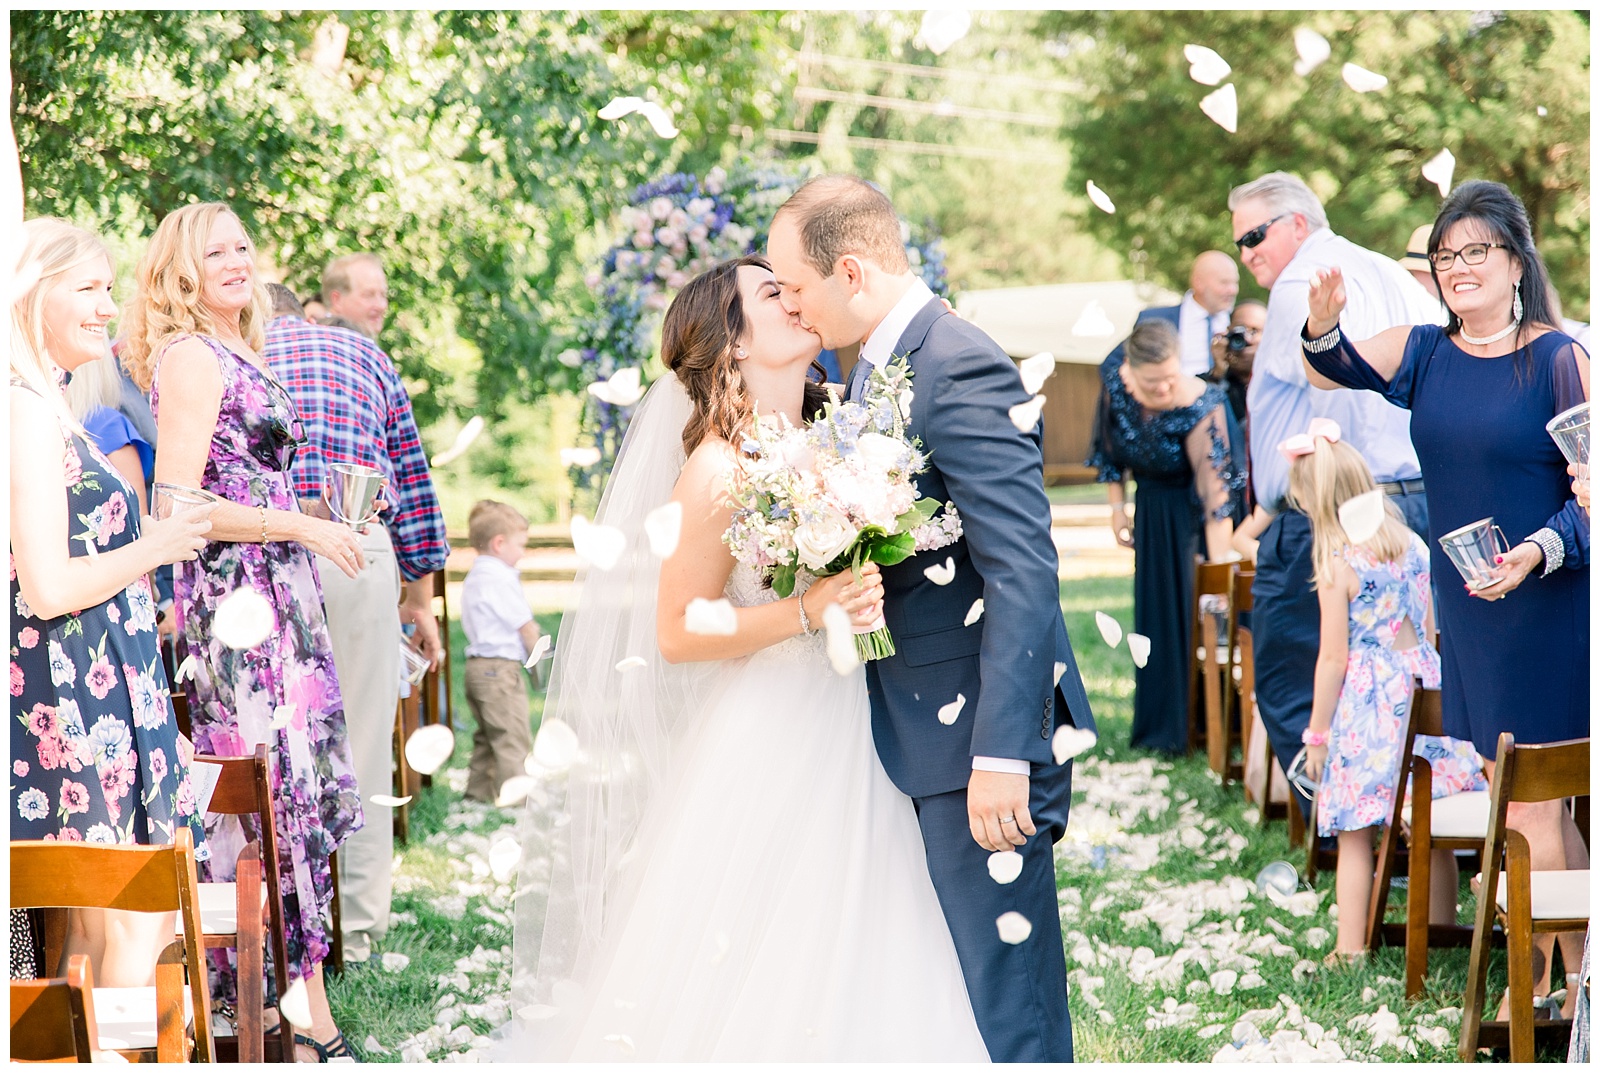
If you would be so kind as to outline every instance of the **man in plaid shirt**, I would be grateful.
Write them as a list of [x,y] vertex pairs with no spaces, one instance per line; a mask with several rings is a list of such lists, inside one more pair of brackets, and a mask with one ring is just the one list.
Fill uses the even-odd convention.
[[[290,473],[298,496],[319,498],[328,464],[342,462],[374,466],[388,475],[387,512],[360,537],[367,565],[355,580],[325,561],[318,565],[357,782],[363,798],[391,791],[394,713],[399,698],[401,621],[414,623],[423,654],[436,663],[441,644],[432,610],[433,572],[443,569],[449,552],[444,523],[405,388],[387,356],[372,341],[352,331],[309,323],[296,297],[284,287],[271,285],[275,305],[263,355],[296,404],[308,443],[296,454]],[[339,853],[342,930],[347,959],[365,961],[387,932],[392,890],[393,835],[386,816],[368,815],[366,825],[346,842]]]

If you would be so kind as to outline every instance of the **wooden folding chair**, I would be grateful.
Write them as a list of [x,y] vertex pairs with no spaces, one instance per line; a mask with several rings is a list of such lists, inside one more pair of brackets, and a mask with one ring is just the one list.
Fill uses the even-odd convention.
[[1207,751],[1209,767],[1220,775],[1226,775],[1228,741],[1223,722],[1223,669],[1230,657],[1222,651],[1222,641],[1215,614],[1205,609],[1219,599],[1226,601],[1230,592],[1233,564],[1201,562],[1196,565],[1194,595],[1191,610],[1191,666],[1189,686],[1190,748],[1197,748],[1203,743]]
[[13,1062],[94,1062],[100,1060],[99,1036],[94,1014],[92,970],[87,955],[72,955],[64,978],[12,981],[10,985],[10,1057]]
[[[1540,745],[1517,745],[1512,734],[1502,733],[1498,740],[1496,765],[1491,789],[1489,828],[1483,847],[1482,873],[1477,893],[1477,912],[1458,1051],[1461,1062],[1474,1062],[1478,1047],[1509,1043],[1512,1062],[1534,1061],[1534,1032],[1570,1033],[1571,1020],[1534,1022],[1532,960],[1534,934],[1585,931],[1590,915],[1589,870],[1531,871],[1529,843],[1521,833],[1506,827],[1508,807],[1512,801],[1528,803],[1588,796],[1590,788],[1590,744],[1588,739]],[[1505,933],[1510,1022],[1483,1020],[1492,927],[1498,920]]]
[[[414,689],[409,697],[402,697],[397,705],[393,741],[394,765],[393,794],[398,798],[407,798],[420,791],[420,777],[410,769],[405,752],[405,744],[411,734],[421,725],[418,692]],[[393,808],[393,833],[403,846],[408,844],[409,828],[409,803]]]
[[[136,1060],[186,1061],[192,1046],[195,1061],[214,1061],[207,975],[200,948],[201,928],[193,843],[189,828],[179,825],[171,845],[103,845],[78,842],[13,841],[10,845],[10,903],[13,908],[48,908],[109,909],[151,913],[178,912],[184,932],[158,955],[154,988],[97,988],[93,991],[100,1050],[114,1050]],[[184,973],[188,970],[189,1030],[185,1031]]]
[[[219,757],[196,754],[194,762],[216,765],[220,771],[206,811],[212,814],[255,817],[255,837],[240,852],[235,883],[201,883],[199,893],[204,947],[237,949],[237,1037],[217,1039],[218,1050],[226,1059],[236,1052],[238,1062],[259,1063],[266,1059],[263,1013],[263,956],[270,940],[276,987],[280,997],[288,988],[286,931],[267,747],[262,742],[249,757]],[[295,1061],[285,1022],[281,1019],[274,1038],[277,1061]],[[269,933],[262,932],[263,902],[270,922]]]
[[[1253,692],[1253,640],[1248,626],[1242,625],[1240,617],[1253,609],[1254,563],[1247,561],[1231,563],[1227,620],[1227,662],[1222,671],[1222,723],[1226,732],[1224,783],[1232,781],[1244,782],[1245,760],[1248,755],[1253,699],[1248,709],[1243,702],[1242,689],[1246,662],[1248,658],[1251,687]],[[1236,762],[1232,759],[1235,742],[1240,746],[1240,759]]]
[[454,730],[453,705],[453,683],[446,574],[442,567],[433,573],[434,595],[439,601],[439,613],[437,617],[441,648],[441,656],[438,669],[429,671],[425,684],[431,704],[438,697],[438,707],[443,711],[435,711],[429,721],[437,723],[441,713],[445,724]]

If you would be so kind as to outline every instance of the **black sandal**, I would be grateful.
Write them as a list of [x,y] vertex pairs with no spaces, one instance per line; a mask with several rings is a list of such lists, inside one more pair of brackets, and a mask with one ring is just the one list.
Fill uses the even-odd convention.
[[323,1043],[312,1038],[298,1033],[294,1034],[293,1040],[295,1044],[307,1046],[316,1052],[319,1062],[325,1063],[334,1058],[348,1058],[353,1061],[359,1062],[364,1060],[339,1031],[330,1041]]

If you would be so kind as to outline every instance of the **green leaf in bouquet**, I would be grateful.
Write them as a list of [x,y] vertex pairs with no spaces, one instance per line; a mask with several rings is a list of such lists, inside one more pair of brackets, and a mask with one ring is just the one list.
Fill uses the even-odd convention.
[[897,517],[896,522],[896,529],[902,533],[906,533],[929,522],[942,506],[938,500],[931,498],[923,498],[915,503],[910,510]]
[[895,566],[912,555],[915,549],[915,539],[909,532],[874,541],[868,549],[867,558],[883,566]]
[[796,572],[796,566],[791,563],[774,567],[772,582],[772,590],[781,598],[786,598],[792,594],[795,586]]

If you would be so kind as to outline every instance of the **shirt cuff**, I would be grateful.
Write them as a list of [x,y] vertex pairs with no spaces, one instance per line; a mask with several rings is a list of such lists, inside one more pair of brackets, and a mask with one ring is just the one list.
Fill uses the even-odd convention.
[[1022,760],[981,756],[973,756],[972,761],[972,770],[1024,775],[1030,775],[1030,765],[1028,761]]

